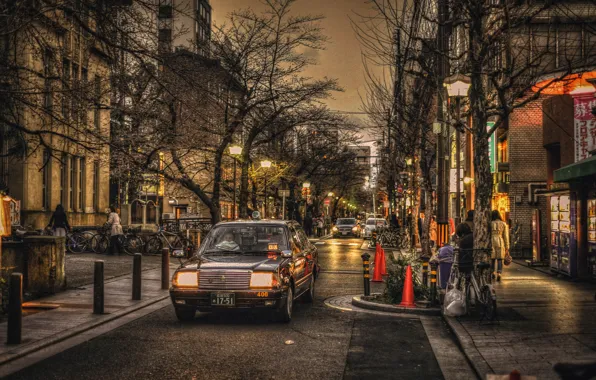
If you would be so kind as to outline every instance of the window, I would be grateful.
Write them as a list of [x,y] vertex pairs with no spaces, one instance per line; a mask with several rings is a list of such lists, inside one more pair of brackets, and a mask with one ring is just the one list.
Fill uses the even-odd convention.
[[46,109],[50,112],[52,111],[53,103],[52,80],[52,74],[54,66],[54,60],[53,53],[51,49],[46,49],[44,52],[43,62],[44,64],[44,95],[43,104]]
[[68,192],[69,198],[69,209],[71,210],[75,210],[75,195],[74,190],[75,192],[76,178],[76,157],[71,157],[70,162],[70,171],[69,169],[70,175],[69,188]]
[[86,167],[85,158],[81,157],[79,160],[79,168],[78,175],[79,179],[78,186],[78,205],[79,209],[84,210],[85,206],[85,183],[86,185],[85,171]]
[[99,75],[95,75],[94,82],[94,97],[96,104],[94,110],[94,125],[95,129],[99,130],[101,126],[101,90],[102,92],[101,85],[101,78]]
[[68,180],[68,157],[64,154],[62,157],[60,169],[60,200],[61,204],[66,205],[67,203],[67,197],[66,199],[67,194],[66,192]]
[[77,91],[80,89],[79,74],[79,65],[72,63],[72,88],[76,90],[72,92],[69,95],[71,99],[71,116],[73,120],[77,121],[79,120],[78,115],[81,113],[79,108],[80,104]]
[[[87,68],[81,68],[81,88],[80,93],[81,99],[88,99],[88,72]],[[88,118],[88,110],[87,103],[85,100],[81,105],[81,121],[84,127],[87,128]]]
[[51,158],[49,150],[45,150],[43,154],[42,171],[42,208],[46,210],[50,210],[50,177],[51,173],[50,160]]
[[99,180],[99,172],[100,168],[99,165],[99,161],[94,161],[93,166],[93,207],[94,211],[98,212],[99,210],[99,185],[100,187]]
[[62,69],[62,92],[63,90],[62,99],[62,114],[64,118],[68,118],[69,116],[70,109],[68,93],[70,82],[70,61],[64,58]]

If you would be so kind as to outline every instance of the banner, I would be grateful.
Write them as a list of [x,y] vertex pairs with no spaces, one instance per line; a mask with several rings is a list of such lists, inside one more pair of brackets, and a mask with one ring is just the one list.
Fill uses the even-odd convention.
[[592,108],[596,106],[596,100],[593,93],[590,93],[585,96],[580,96],[574,97],[574,120],[575,134],[574,138],[575,142],[575,162],[577,162],[587,158],[590,156],[589,152],[596,149],[596,120],[594,120],[594,116],[591,112]]
[[[488,149],[491,173],[496,173],[497,169],[496,167],[497,159],[497,142],[495,137],[495,133],[493,131],[493,134],[489,136],[488,141]],[[491,131],[489,130],[496,124],[493,122],[487,122],[487,131]]]

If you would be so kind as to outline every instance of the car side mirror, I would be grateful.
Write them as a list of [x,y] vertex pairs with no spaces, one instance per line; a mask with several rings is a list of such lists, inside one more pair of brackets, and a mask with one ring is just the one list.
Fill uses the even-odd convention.
[[290,250],[282,250],[281,253],[281,257],[284,258],[291,258],[292,256],[292,251]]
[[176,249],[171,251],[171,257],[179,258],[183,258],[186,257],[184,250],[180,249]]

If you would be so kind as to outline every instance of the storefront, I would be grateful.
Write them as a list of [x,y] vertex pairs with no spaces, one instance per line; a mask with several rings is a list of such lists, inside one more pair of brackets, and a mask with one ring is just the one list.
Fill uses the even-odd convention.
[[550,223],[549,236],[550,266],[552,271],[572,277],[585,278],[589,277],[596,278],[596,155],[587,158],[554,171],[554,183],[566,183],[570,186],[568,191],[564,191],[550,197]]

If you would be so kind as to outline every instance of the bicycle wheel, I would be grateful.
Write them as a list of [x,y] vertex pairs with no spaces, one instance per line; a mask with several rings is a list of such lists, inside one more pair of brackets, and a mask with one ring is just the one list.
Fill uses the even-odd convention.
[[159,237],[158,236],[154,236],[149,239],[145,245],[145,254],[149,255],[153,255],[158,254],[160,253],[162,248],[163,248],[163,243]]
[[129,255],[133,255],[136,253],[143,253],[143,249],[144,243],[142,239],[138,236],[134,235],[126,235],[124,238],[123,244],[122,245],[125,252]]
[[90,244],[91,248],[94,253],[103,254],[104,254],[108,251],[109,247],[109,240],[107,236],[102,234],[97,234],[93,236],[93,237]]
[[497,316],[497,307],[496,300],[493,296],[490,286],[486,285],[481,289],[480,300],[479,300],[482,305],[482,319],[486,319],[489,321],[493,321]]
[[83,234],[76,232],[78,233],[71,233],[67,238],[66,242],[67,246],[67,250],[71,253],[83,253],[87,245],[87,240]]

